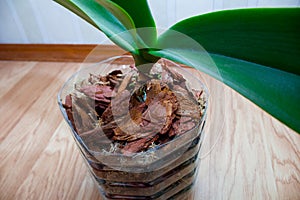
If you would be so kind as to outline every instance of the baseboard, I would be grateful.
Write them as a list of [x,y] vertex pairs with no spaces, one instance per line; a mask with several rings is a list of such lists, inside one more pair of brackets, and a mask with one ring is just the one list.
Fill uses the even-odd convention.
[[125,53],[125,51],[114,45],[93,45],[71,44],[0,44],[0,60],[26,61],[39,61],[62,62],[97,62],[106,58],[118,55],[121,55]]

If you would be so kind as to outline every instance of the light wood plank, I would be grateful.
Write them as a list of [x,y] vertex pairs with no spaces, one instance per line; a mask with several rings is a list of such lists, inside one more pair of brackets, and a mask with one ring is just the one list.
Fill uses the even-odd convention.
[[[14,180],[20,182],[27,177],[27,173],[33,166],[36,160],[38,159],[61,120],[55,97],[60,86],[67,77],[65,75],[67,71],[73,71],[79,67],[71,68],[74,64],[62,64],[58,65],[50,62],[47,66],[37,62],[33,69],[21,79],[15,85],[10,91],[0,98],[1,110],[2,115],[0,116],[1,128],[1,172],[1,185],[3,180]],[[12,181],[3,185],[4,191],[11,190],[13,191],[4,193],[10,200],[10,195],[13,195],[17,189],[17,185]],[[48,69],[56,69],[51,71]]]
[[[34,62],[28,62],[24,64],[25,63],[19,62],[15,62],[13,66],[10,61],[5,62],[4,60],[0,66],[0,72],[1,76],[0,83],[0,97],[1,97],[13,87],[15,83],[17,83],[23,76],[29,72],[36,63]],[[8,72],[7,68],[10,68]]]
[[[78,197],[78,194],[86,191],[80,191],[81,187],[86,188],[86,181],[88,181],[88,187],[92,189],[91,194],[98,195],[95,191],[95,187],[90,177],[87,176],[87,167],[80,156],[73,156],[73,154],[77,155],[79,154],[79,150],[73,141],[71,136],[67,130],[66,132],[66,124],[62,121],[58,126],[49,141],[46,147],[34,164],[19,187],[13,199],[53,199],[53,195],[56,194],[56,199],[74,199]],[[40,193],[36,192],[36,188],[44,188]],[[82,182],[76,181],[78,180],[85,180]]]
[[[252,103],[227,87],[224,87],[225,96],[224,103],[225,110],[224,129],[222,130],[220,140],[210,154],[202,160],[200,172],[197,185],[199,188],[195,195],[200,199],[299,199],[300,197],[300,161],[299,157],[300,153],[300,139],[299,135],[285,126]],[[214,84],[209,81],[209,88]]]

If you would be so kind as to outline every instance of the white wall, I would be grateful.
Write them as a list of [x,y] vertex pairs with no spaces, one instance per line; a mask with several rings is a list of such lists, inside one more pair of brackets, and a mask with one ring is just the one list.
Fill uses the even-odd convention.
[[[0,43],[104,43],[109,43],[103,34],[51,0],[0,0]],[[300,0],[148,0],[158,27],[162,28],[166,28],[178,21],[187,17],[216,10],[244,7],[260,7],[293,6],[300,6]]]

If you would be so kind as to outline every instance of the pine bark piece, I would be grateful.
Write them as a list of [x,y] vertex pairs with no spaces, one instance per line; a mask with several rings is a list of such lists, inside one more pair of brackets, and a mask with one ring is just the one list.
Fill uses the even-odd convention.
[[130,92],[128,90],[124,90],[122,91],[117,93],[115,97],[113,99],[111,103],[111,106],[113,106],[114,115],[115,117],[119,117],[125,115],[127,113],[129,113],[129,108]]
[[112,101],[109,105],[105,110],[101,116],[101,127],[106,130],[111,129],[115,129],[118,125],[118,123],[116,122],[120,121],[121,118],[128,113],[129,113],[129,103],[130,93],[128,90],[124,90],[116,95],[112,100]]
[[[114,135],[112,139],[116,140],[125,141],[131,141],[142,138],[148,137],[152,137],[156,134],[164,134],[168,131],[172,124],[172,122],[175,117],[175,112],[178,108],[178,104],[175,96],[168,86],[164,84],[158,80],[151,80],[144,86],[140,89],[145,93],[139,94],[138,90],[132,97],[130,103],[130,116],[127,116],[127,120],[114,129]],[[145,95],[144,102],[136,99],[144,99],[140,95]]]
[[169,133],[169,136],[171,133],[171,136],[176,135],[180,135],[192,129],[196,126],[196,124],[193,120],[185,122],[180,120],[178,120],[172,124],[172,128],[173,132]]
[[133,73],[128,73],[130,74],[126,74],[120,85],[118,89],[118,93],[123,92],[127,87],[130,82],[133,75]]
[[138,124],[135,124],[131,119],[127,117],[127,120],[120,123],[113,131],[114,131],[114,135],[112,138],[113,140],[130,142],[138,139],[152,137],[158,133],[159,131],[159,129],[158,128],[154,126],[148,127],[143,127]]
[[163,71],[164,69],[166,72],[165,76],[169,78],[171,77],[172,78],[172,82],[175,83],[179,84],[183,83],[187,82],[186,81],[183,76],[174,70],[170,69],[168,66],[167,61],[163,61],[162,64]]
[[72,107],[72,97],[70,94],[66,96],[65,99],[65,103],[63,105],[64,108],[67,109],[71,109]]
[[75,131],[77,132],[77,131],[74,120],[73,116],[72,107],[72,95],[70,94],[66,96],[65,99],[65,103],[63,105],[64,109],[65,108],[67,116],[71,123]]
[[113,89],[109,86],[105,85],[89,85],[87,86],[82,86],[84,87],[80,88],[80,91],[92,99],[96,100],[97,101],[109,103],[112,96]]
[[173,89],[173,91],[177,98],[179,103],[179,107],[177,111],[176,112],[177,115],[189,117],[199,120],[201,117],[201,111],[199,107],[198,103],[191,93],[185,89],[177,85],[175,85]]
[[98,117],[94,107],[90,105],[90,99],[82,97],[80,98],[74,96],[73,99],[73,103],[72,110],[74,122],[77,131],[78,130],[79,135],[84,132],[91,130],[95,128],[97,123],[98,123]]
[[124,155],[131,155],[129,154],[140,152],[144,150],[148,149],[149,146],[156,141],[159,137],[157,134],[156,136],[152,137],[144,138],[128,143],[125,146],[121,151]]

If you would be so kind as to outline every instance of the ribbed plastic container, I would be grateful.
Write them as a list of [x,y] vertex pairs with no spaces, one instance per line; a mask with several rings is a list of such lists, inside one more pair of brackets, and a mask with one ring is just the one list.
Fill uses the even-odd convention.
[[[75,85],[79,82],[88,78],[90,73],[105,75],[115,69],[119,69],[125,73],[132,70],[133,59],[129,56],[122,56],[108,59],[90,67],[85,68],[74,74],[63,86],[58,95],[58,103],[63,116],[70,128],[71,132],[94,179],[98,185],[100,191],[105,199],[183,199],[193,193],[192,187],[196,177],[200,161],[198,154],[200,153],[206,116],[207,104],[202,117],[194,128],[166,143],[148,151],[126,155],[118,153],[111,153],[107,150],[111,147],[111,141],[107,139],[99,127],[89,131],[89,134],[78,135],[68,118],[66,111],[63,105],[66,96],[75,90]],[[169,62],[172,68],[186,79],[187,83],[191,89],[203,90],[208,98],[207,89],[200,80],[184,68],[174,63]]]

